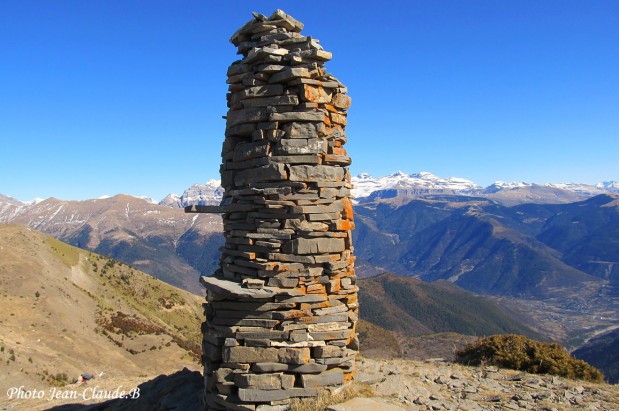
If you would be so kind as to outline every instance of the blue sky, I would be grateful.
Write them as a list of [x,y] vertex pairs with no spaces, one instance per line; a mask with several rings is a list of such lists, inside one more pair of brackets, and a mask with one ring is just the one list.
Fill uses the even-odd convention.
[[326,68],[348,86],[353,103],[349,113],[347,149],[353,158],[352,173],[368,172],[378,177],[399,169],[408,172],[429,171],[443,177],[459,176],[487,186],[495,180],[539,182],[595,182],[619,179],[619,1],[392,1],[388,2],[346,1],[331,2],[275,1],[36,1],[0,1],[0,192],[24,200],[52,196],[64,199],[83,199],[118,193],[150,196],[158,200],[170,192],[181,192],[194,183],[217,177],[225,122],[226,67],[238,57],[228,38],[257,11],[268,15],[278,7],[305,23],[304,34],[314,36],[334,57]]

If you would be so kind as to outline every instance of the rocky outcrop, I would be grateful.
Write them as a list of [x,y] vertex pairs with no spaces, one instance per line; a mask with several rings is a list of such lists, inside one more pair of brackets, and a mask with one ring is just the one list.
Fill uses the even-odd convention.
[[[616,410],[619,402],[619,385],[590,383],[547,375],[537,375],[490,367],[468,367],[438,360],[419,361],[397,360],[379,361],[362,357],[358,362],[359,372],[356,378],[361,384],[364,393],[373,396],[372,400],[356,398],[350,401],[327,407],[328,411],[341,411],[402,409],[411,411],[460,410],[482,411],[493,410]],[[184,370],[170,375],[163,375],[139,385],[140,397],[135,399],[119,399],[91,405],[73,404],[49,408],[56,411],[169,410],[199,410],[203,403],[200,397],[202,381],[201,373]],[[28,399],[28,409],[41,409],[56,405],[60,402],[44,399],[40,403]],[[117,387],[119,382],[100,380],[96,384],[111,390]]]
[[231,40],[243,57],[228,68],[229,87],[226,137],[223,143],[221,173],[224,195],[220,206],[190,206],[187,212],[217,212],[223,215],[225,240],[219,270],[211,277],[202,277],[201,281],[207,290],[204,328],[205,402],[208,409],[277,410],[286,409],[292,398],[317,396],[352,379],[359,344],[355,329],[358,308],[356,279],[353,264],[351,231],[354,227],[348,166],[351,162],[344,149],[346,116],[351,101],[344,86],[322,67],[332,57],[314,38],[300,34],[303,24],[278,9],[269,17],[258,14],[232,36]]
[[474,411],[495,410],[616,410],[619,402],[619,387],[606,384],[598,384],[547,375],[538,375],[492,367],[467,367],[439,360],[417,361],[396,360],[382,361],[362,359],[359,365],[360,371],[359,379],[365,381],[372,386],[376,395],[408,410],[469,410]]

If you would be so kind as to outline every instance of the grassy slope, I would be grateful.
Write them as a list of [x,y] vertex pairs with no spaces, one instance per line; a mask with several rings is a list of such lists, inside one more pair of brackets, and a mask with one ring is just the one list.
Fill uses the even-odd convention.
[[7,387],[22,384],[40,387],[63,384],[74,379],[82,372],[98,374],[103,371],[107,377],[145,376],[178,370],[184,366],[199,369],[195,353],[199,351],[202,298],[185,291],[177,289],[117,261],[76,248],[20,225],[12,224],[0,224],[0,392],[6,392]]

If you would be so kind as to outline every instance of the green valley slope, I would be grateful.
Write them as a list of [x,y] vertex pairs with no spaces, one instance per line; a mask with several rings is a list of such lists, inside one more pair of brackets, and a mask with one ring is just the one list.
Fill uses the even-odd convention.
[[454,332],[462,334],[478,336],[506,333],[517,333],[537,338],[541,337],[524,325],[505,314],[498,305],[482,297],[478,297],[454,285],[444,281],[428,283],[412,278],[402,277],[387,273],[359,281],[362,316],[365,320],[390,330],[397,331],[411,336],[442,332]]
[[542,336],[501,310],[497,304],[483,297],[478,297],[459,287],[442,280],[432,283],[427,283],[413,278],[402,277],[387,273],[358,281],[360,292],[361,321],[359,327],[362,354],[372,357],[383,358],[400,357],[418,359],[437,357],[452,359],[456,350],[475,340],[479,336],[508,333],[516,333],[543,340]]

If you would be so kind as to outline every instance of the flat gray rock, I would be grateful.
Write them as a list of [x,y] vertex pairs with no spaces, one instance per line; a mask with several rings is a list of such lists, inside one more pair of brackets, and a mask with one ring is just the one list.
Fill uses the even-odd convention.
[[212,289],[215,293],[232,295],[240,297],[259,298],[269,298],[277,295],[292,296],[301,296],[303,294],[293,289],[283,289],[275,287],[264,287],[260,289],[252,289],[244,288],[238,283],[231,281],[219,279],[215,277],[210,277],[202,276],[199,281],[208,289]]

